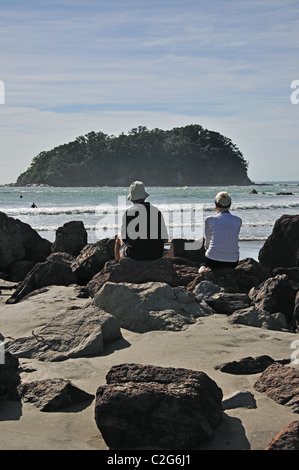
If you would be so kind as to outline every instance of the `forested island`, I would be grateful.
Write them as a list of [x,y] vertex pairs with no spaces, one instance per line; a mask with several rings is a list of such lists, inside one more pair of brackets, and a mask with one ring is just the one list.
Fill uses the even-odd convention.
[[41,184],[53,186],[128,186],[135,180],[143,180],[147,186],[191,186],[214,185],[248,185],[252,184],[247,174],[248,164],[238,147],[228,138],[216,132],[208,130],[196,124],[169,130],[162,130],[157,128],[150,130],[142,126],[133,129],[127,134],[122,133],[118,136],[109,136],[101,132],[91,132],[83,136],[79,136],[72,142],[58,146],[49,151],[43,151],[34,157],[29,168],[19,176],[15,185],[20,186],[35,184]]

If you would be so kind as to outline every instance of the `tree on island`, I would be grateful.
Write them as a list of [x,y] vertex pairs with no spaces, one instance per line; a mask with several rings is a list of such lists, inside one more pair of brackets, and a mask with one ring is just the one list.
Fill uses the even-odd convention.
[[150,130],[143,126],[131,129],[127,135],[122,133],[118,136],[109,136],[101,132],[91,132],[83,136],[79,136],[72,142],[58,146],[49,151],[44,151],[34,157],[29,168],[17,178],[16,186],[24,186],[30,184],[45,184],[53,186],[127,186],[134,180],[144,180],[148,186],[175,186],[186,185],[190,186],[209,185],[247,185],[252,184],[247,175],[248,163],[236,145],[228,138],[216,132],[205,129],[196,124],[165,131],[157,128]]

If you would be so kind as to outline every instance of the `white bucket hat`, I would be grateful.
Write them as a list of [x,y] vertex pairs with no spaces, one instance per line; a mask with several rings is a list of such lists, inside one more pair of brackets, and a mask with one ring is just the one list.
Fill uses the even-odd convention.
[[130,192],[128,196],[127,197],[128,200],[134,201],[147,198],[149,195],[145,190],[144,183],[140,181],[134,181],[130,186]]

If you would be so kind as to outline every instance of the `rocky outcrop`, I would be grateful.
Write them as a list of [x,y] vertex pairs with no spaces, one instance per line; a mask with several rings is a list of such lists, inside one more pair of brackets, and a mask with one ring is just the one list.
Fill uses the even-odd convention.
[[128,449],[143,446],[156,446],[166,449],[193,449],[201,442],[212,437],[216,427],[220,425],[222,417],[221,403],[223,394],[221,389],[205,373],[186,369],[166,368],[148,365],[132,364],[121,364],[111,368],[106,377],[107,385],[99,387],[96,394],[95,413],[95,421],[106,443],[110,448],[119,449]]
[[299,266],[299,215],[282,215],[275,223],[271,234],[266,241],[260,251],[258,258],[260,263],[266,267],[270,268],[285,267],[294,267]]
[[61,227],[56,230],[56,235],[55,240],[52,246],[52,252],[64,252],[74,256],[77,256],[86,245],[87,243],[87,234],[86,230],[82,221],[73,221],[66,223]]
[[276,362],[268,367],[261,375],[254,385],[254,389],[262,393],[266,393],[267,396],[279,404],[289,406],[294,413],[299,413],[299,370],[291,366],[285,366]]
[[103,353],[105,345],[111,342],[122,338],[118,322],[113,316],[93,306],[79,308],[73,307],[57,315],[50,322],[37,330],[32,332],[32,336],[18,338],[7,342],[6,346],[7,350],[18,357],[27,358],[33,358],[43,361],[60,361],[72,358],[91,356],[96,356]]
[[280,451],[285,450],[299,450],[299,419],[298,421],[294,421],[290,423],[281,430],[273,439],[264,450],[271,451],[276,450]]
[[46,261],[42,263],[37,263],[31,271],[26,275],[25,279],[18,284],[17,288],[11,297],[5,302],[8,304],[16,303],[20,301],[33,291],[47,286],[56,285],[68,286],[77,282],[76,276],[73,272],[70,264],[58,261]]
[[2,212],[0,212],[0,237],[1,241],[0,248],[0,271],[7,273],[14,262],[24,260],[34,262],[44,261],[51,251],[51,243],[39,236],[39,234],[27,224],[8,216]]
[[264,355],[263,356],[251,357],[251,356],[243,358],[237,361],[233,361],[220,365],[215,368],[218,369],[222,372],[237,375],[243,375],[254,374],[262,372],[271,365],[275,362],[270,356]]
[[114,259],[114,251],[115,239],[107,239],[100,240],[92,244],[87,244],[81,251],[72,264],[72,268],[78,279],[81,284],[85,284],[89,282],[94,276],[102,270],[107,262]]
[[229,268],[225,268],[213,270],[209,269],[209,268],[202,272],[197,274],[191,282],[187,286],[189,290],[193,291],[200,282],[205,281],[211,282],[223,288],[228,293],[248,293],[252,287],[256,287],[262,282],[266,280],[270,275],[268,270],[252,258],[247,258],[240,261],[238,265],[235,269]]
[[267,311],[272,314],[280,312],[284,314],[287,323],[295,328],[294,309],[295,303],[296,291],[287,276],[284,274],[269,278],[262,285],[257,288],[253,288],[249,293],[249,296],[256,308]]
[[71,381],[59,378],[55,379],[47,379],[23,383],[18,386],[18,392],[20,397],[26,402],[33,403],[40,411],[47,412],[62,410],[83,402],[90,402],[95,396],[86,392],[73,385]]
[[213,295],[206,299],[206,301],[212,308],[215,312],[229,315],[235,312],[235,311],[249,307],[251,305],[251,301],[247,294],[239,293],[241,294],[233,293],[229,293],[221,292]]
[[120,283],[124,282],[129,283],[134,283],[159,282],[166,283],[172,287],[180,285],[180,279],[175,269],[171,260],[165,258],[149,261],[139,261],[127,258],[125,258],[118,261],[107,262],[103,270],[94,276],[87,286],[90,296],[94,297],[95,295],[106,282]]
[[199,302],[194,295],[181,288],[172,288],[167,283],[151,282],[141,284],[117,283],[106,282],[103,286],[97,293],[93,300],[93,304],[107,312],[112,314],[118,321],[121,327],[133,331],[141,333],[154,330],[168,330],[175,331],[184,329],[188,325],[194,323],[198,317],[212,314],[213,310],[208,307],[204,302]]

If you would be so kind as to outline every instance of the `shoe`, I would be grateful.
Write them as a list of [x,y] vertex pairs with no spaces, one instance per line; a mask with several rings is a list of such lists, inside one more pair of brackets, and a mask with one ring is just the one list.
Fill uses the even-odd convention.
[[202,273],[202,272],[206,271],[207,267],[205,264],[202,264],[199,269],[198,272],[198,273]]

